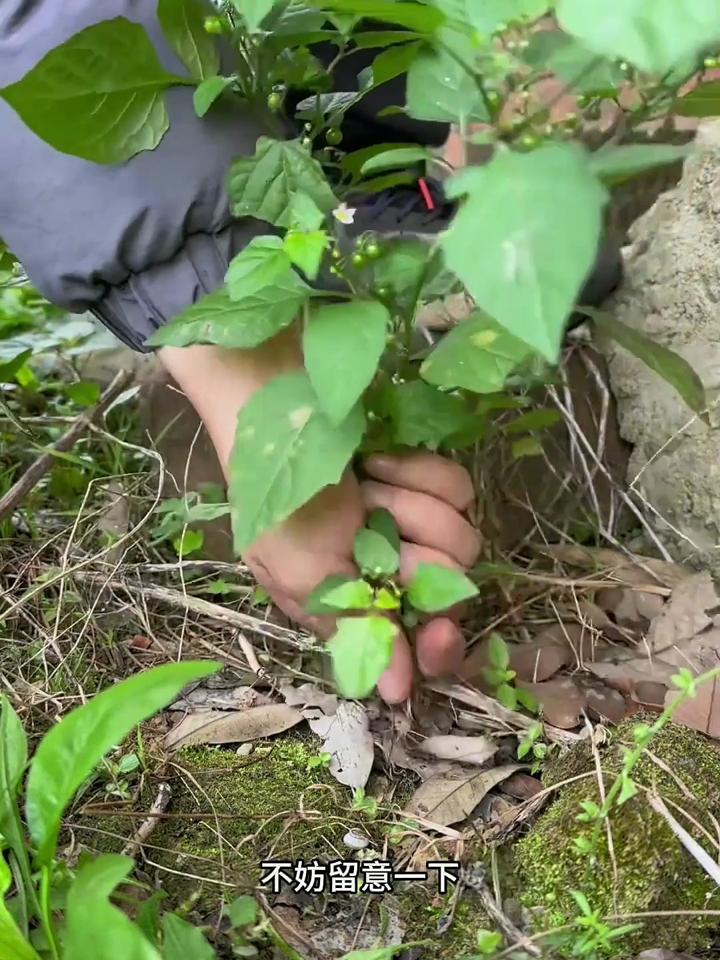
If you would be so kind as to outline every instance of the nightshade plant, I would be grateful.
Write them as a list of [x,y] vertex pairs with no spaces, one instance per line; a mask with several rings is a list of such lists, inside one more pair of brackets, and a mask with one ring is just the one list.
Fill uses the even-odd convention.
[[[236,549],[242,551],[325,487],[338,482],[357,451],[425,448],[453,450],[479,441],[494,405],[508,404],[503,392],[542,378],[559,357],[564,330],[598,249],[609,186],[649,168],[674,162],[687,151],[680,146],[610,143],[591,153],[579,137],[584,122],[632,86],[635,106],[625,111],[624,130],[675,111],[702,117],[720,112],[720,83],[709,83],[680,98],[687,81],[714,64],[713,48],[720,40],[720,10],[714,0],[445,0],[227,0],[215,11],[199,0],[159,0],[158,13],[166,38],[187,69],[181,76],[166,71],[142,26],[122,18],[99,22],[50,52],[28,74],[0,93],[34,132],[59,150],[99,163],[118,163],[157,146],[170,126],[164,95],[174,85],[193,85],[197,116],[209,115],[221,98],[243,104],[266,118],[268,135],[259,138],[254,155],[237,158],[228,175],[233,213],[267,222],[267,235],[257,237],[232,261],[223,287],[192,306],[155,334],[155,345],[215,344],[251,350],[296,322],[301,328],[305,370],[277,377],[255,395],[239,414],[229,493]],[[367,234],[350,249],[343,237],[354,193],[414,182],[432,153],[416,145],[383,144],[350,154],[342,150],[345,111],[383,83],[406,74],[408,102],[391,107],[418,119],[454,123],[466,148],[483,143],[489,160],[463,168],[445,183],[447,198],[458,203],[451,225],[432,245],[418,239],[386,240]],[[340,687],[357,696],[370,692],[388,662],[394,629],[383,614],[401,605],[431,613],[475,592],[465,579],[437,569],[422,569],[404,597],[395,589],[392,535],[369,527],[355,546],[364,581],[327,587],[325,607],[365,614],[341,619],[332,646]],[[596,312],[593,321],[668,379],[697,412],[706,409],[703,385],[683,360],[639,334]],[[424,304],[464,289],[477,306],[469,317],[420,357],[412,343],[417,314]],[[329,74],[312,51],[319,41],[334,47],[336,65],[359,49],[375,51],[372,65],[361,73],[357,90],[331,92]],[[532,94],[536,83],[554,76],[578,96],[578,114],[556,124]],[[297,107],[303,133],[289,140],[283,116],[286,97],[299,89],[305,97]],[[221,74],[220,41],[236,53],[234,71]],[[537,442],[519,436],[518,455]]]

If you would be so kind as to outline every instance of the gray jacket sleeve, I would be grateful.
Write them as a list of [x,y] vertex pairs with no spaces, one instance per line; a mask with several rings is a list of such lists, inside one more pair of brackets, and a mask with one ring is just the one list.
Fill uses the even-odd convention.
[[[32,133],[6,103],[0,99],[0,235],[19,258],[33,283],[49,300],[72,311],[91,310],[127,344],[141,351],[154,329],[221,284],[230,258],[255,234],[268,229],[255,221],[233,221],[225,188],[230,161],[242,154],[253,153],[256,139],[263,132],[256,119],[218,104],[203,121],[194,116],[191,87],[178,87],[167,92],[171,128],[158,148],[119,166],[101,166],[56,152]],[[120,15],[145,26],[166,68],[179,74],[186,72],[165,42],[155,16],[157,0],[0,0],[0,87],[17,81],[50,50],[87,26]]]

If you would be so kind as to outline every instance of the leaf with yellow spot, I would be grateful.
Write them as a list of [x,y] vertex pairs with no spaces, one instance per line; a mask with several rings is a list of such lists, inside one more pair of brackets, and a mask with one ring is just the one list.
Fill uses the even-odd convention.
[[439,344],[422,365],[421,374],[424,380],[437,386],[449,388],[462,388],[478,393],[494,393],[502,390],[507,378],[532,351],[526,344],[519,340],[481,311],[476,311],[441,340]]
[[339,483],[349,461],[362,439],[365,423],[362,408],[357,404],[337,426],[324,413],[305,371],[278,376],[256,393],[239,414],[234,448],[231,460],[231,480],[229,493],[236,550],[243,551],[263,533],[285,520],[327,485]]

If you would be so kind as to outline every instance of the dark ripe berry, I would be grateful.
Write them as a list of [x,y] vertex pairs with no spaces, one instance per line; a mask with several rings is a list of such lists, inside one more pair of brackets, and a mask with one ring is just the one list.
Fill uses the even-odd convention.
[[361,268],[366,264],[366,258],[362,253],[358,252],[353,254],[352,259],[352,263],[356,268]]
[[280,109],[283,103],[283,97],[279,92],[274,91],[267,97],[267,106],[271,111],[276,112]]
[[372,260],[378,259],[381,253],[381,250],[379,245],[376,241],[372,240],[367,243],[364,252],[367,257]]
[[216,16],[210,16],[205,18],[203,24],[205,32],[212,35],[221,35],[224,31],[224,24],[221,18]]
[[326,134],[326,139],[327,143],[333,146],[337,146],[341,143],[343,139],[343,135],[341,131],[337,128],[330,128]]

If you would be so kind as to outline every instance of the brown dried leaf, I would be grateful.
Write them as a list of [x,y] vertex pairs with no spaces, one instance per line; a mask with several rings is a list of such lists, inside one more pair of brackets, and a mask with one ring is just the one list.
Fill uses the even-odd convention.
[[498,749],[498,745],[490,737],[471,737],[455,735],[438,735],[426,739],[418,745],[418,751],[441,760],[452,760],[475,765],[482,765],[494,756]]
[[586,707],[592,718],[617,724],[621,722],[629,711],[627,701],[623,695],[617,691],[605,686],[593,686],[586,689]]
[[653,581],[671,590],[691,575],[691,571],[680,565],[638,555],[626,554],[606,548],[594,548],[563,544],[557,545],[538,545],[538,552],[549,556],[561,562],[584,569],[606,573],[621,584],[634,585],[651,585]]
[[530,692],[541,705],[544,719],[550,724],[561,729],[572,729],[580,724],[582,717],[582,712],[586,705],[586,696],[580,685],[568,677],[535,684],[531,683],[519,682],[518,686]]
[[[507,643],[510,662],[510,668],[516,672],[521,679],[541,681],[555,675],[561,668],[574,661],[573,649],[567,634],[562,633],[564,626],[572,633],[578,625],[574,624],[562,625],[558,624],[559,631],[552,627],[539,634],[534,640],[527,643]],[[459,673],[461,677],[471,683],[483,681],[484,671],[490,666],[489,637],[474,648],[463,664]]]
[[241,712],[204,711],[188,715],[168,733],[165,744],[168,749],[177,749],[183,746],[195,744],[215,744],[247,742],[265,738],[282,732],[302,722],[303,716],[299,711],[284,704],[273,704],[251,708]]
[[650,648],[654,653],[663,655],[668,648],[681,645],[712,625],[713,609],[720,607],[720,601],[713,582],[709,574],[705,572],[693,575],[677,586],[661,612],[651,623],[647,638]]
[[544,788],[542,782],[538,779],[523,771],[519,771],[511,775],[500,787],[501,791],[518,800],[528,800],[542,792]]
[[522,767],[517,764],[511,764],[462,776],[440,775],[425,781],[414,794],[406,809],[411,816],[415,814],[441,826],[448,826],[467,818],[490,790]]
[[[716,677],[710,681],[699,685],[696,696],[688,700],[679,706],[674,715],[675,721],[702,732],[714,738],[720,738],[720,678]],[[696,671],[711,669],[720,666],[720,655],[717,650],[706,651],[702,668],[696,661]],[[667,709],[680,695],[679,690],[669,689],[666,695],[664,704]]]
[[640,656],[633,656],[630,650],[614,650],[608,659],[586,664],[587,670],[623,693],[630,694],[641,683],[660,683],[667,686],[677,669],[658,657]]
[[644,626],[646,622],[652,621],[661,614],[665,605],[665,599],[657,594],[625,588],[600,591],[597,596],[597,603],[604,610],[611,613],[618,624],[625,626]]

